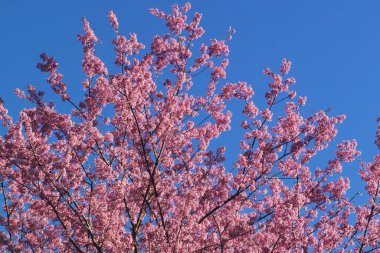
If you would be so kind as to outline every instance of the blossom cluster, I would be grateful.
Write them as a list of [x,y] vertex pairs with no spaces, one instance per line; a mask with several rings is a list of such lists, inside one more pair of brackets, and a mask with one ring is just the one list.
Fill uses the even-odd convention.
[[[17,96],[34,104],[22,110],[17,121],[12,119],[0,98],[0,116],[5,134],[0,137],[0,206],[0,252],[254,252],[377,252],[380,247],[380,155],[375,156],[373,163],[361,163],[359,174],[366,187],[360,205],[354,201],[361,194],[349,195],[350,180],[342,175],[344,163],[353,162],[360,155],[356,140],[346,140],[337,145],[332,158],[324,164],[319,154],[333,144],[338,132],[336,127],[346,119],[344,115],[332,116],[325,110],[305,116],[306,97],[298,97],[293,89],[296,80],[289,75],[292,63],[284,58],[278,73],[267,68],[263,72],[269,79],[265,105],[262,109],[255,102],[253,85],[243,82],[226,82],[230,39],[236,30],[230,28],[225,40],[212,39],[198,43],[205,31],[200,25],[202,15],[196,12],[190,20],[191,6],[188,2],[183,6],[173,5],[170,14],[153,8],[150,12],[166,24],[168,31],[164,34],[155,36],[150,45],[141,44],[134,33],[124,36],[119,33],[119,22],[114,12],[108,12],[108,20],[114,32],[115,66],[108,71],[106,65],[96,54],[98,39],[87,20],[83,18],[83,34],[77,37],[83,48],[82,70],[86,77],[83,81],[84,94],[79,101],[74,101],[69,95],[56,60],[43,54],[37,68],[48,75],[47,81],[53,90],[73,110],[66,114],[57,111],[54,104],[45,100],[44,92],[29,84],[27,91],[15,90]],[[226,131],[231,130],[232,113],[229,109],[231,100],[241,109],[241,140],[236,143],[240,148],[233,162],[225,158],[231,147],[213,147]],[[379,119],[375,142],[380,151],[380,123]],[[202,82],[196,77],[204,74]]]

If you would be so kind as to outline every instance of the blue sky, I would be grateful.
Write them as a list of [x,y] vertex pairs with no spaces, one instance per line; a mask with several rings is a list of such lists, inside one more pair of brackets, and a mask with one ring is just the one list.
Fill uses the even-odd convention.
[[[377,116],[380,116],[380,90],[379,86],[380,60],[380,0],[359,1],[355,0],[345,0],[335,1],[327,0],[313,1],[295,0],[291,1],[275,0],[271,1],[253,0],[242,0],[191,1],[193,9],[204,14],[202,23],[206,31],[205,39],[215,37],[223,39],[230,24],[238,30],[231,44],[230,64],[228,68],[228,82],[245,81],[252,83],[256,93],[255,102],[259,105],[263,104],[262,96],[266,89],[268,79],[262,75],[262,70],[266,67],[278,70],[284,57],[293,61],[293,67],[291,73],[297,79],[296,90],[298,94],[308,96],[308,104],[304,111],[306,115],[322,109],[332,108],[332,114],[347,114],[347,120],[339,128],[338,140],[357,138],[363,161],[370,161],[377,152],[374,143]],[[114,56],[111,43],[113,33],[107,22],[106,12],[112,8],[118,16],[121,33],[137,32],[140,42],[148,45],[153,35],[165,32],[163,23],[148,13],[148,9],[152,7],[169,10],[174,1],[98,1],[80,0],[55,1],[41,0],[32,1],[10,0],[0,0],[0,26],[2,35],[0,41],[0,95],[14,116],[23,105],[12,94],[15,88],[25,88],[28,83],[48,89],[44,81],[46,77],[35,68],[40,53],[45,52],[58,60],[60,65],[59,71],[64,74],[70,93],[79,94],[82,90],[81,82],[83,78],[81,71],[82,52],[80,44],[76,39],[76,35],[82,32],[80,18],[86,16],[102,43],[98,48],[98,55],[107,63],[112,63]],[[238,144],[240,137],[230,135]],[[355,177],[356,173],[349,172],[350,177]]]

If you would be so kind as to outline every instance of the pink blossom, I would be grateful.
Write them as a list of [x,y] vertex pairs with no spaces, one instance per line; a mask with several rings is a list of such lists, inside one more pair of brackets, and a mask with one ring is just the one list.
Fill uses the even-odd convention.
[[218,41],[214,39],[212,41],[211,39],[211,44],[208,48],[210,57],[211,56],[214,56],[219,57],[223,55],[228,56],[229,52],[229,48],[228,47],[225,43],[225,41]]
[[236,29],[230,26],[228,30],[227,40],[232,40],[232,36],[236,33]]
[[289,73],[291,66],[292,62],[288,60],[287,60],[284,58],[282,62],[283,63],[281,69],[280,68],[280,73],[284,74],[282,75],[287,75]]
[[356,150],[357,144],[356,140],[351,140],[353,141],[345,141],[337,146],[336,154],[338,159],[342,162],[350,162],[354,160],[356,156],[357,157],[360,156],[360,152]]
[[58,64],[54,59],[53,57],[49,57],[44,53],[40,55],[41,60],[42,58],[43,63],[39,63],[37,64],[37,68],[38,68],[43,72],[55,73],[57,69],[58,65]]
[[299,105],[301,106],[305,106],[306,105],[307,97],[305,96],[303,97],[299,97],[298,102]]
[[272,119],[273,113],[268,109],[263,110],[265,111],[261,111],[261,116],[262,116],[264,120],[269,121],[273,120]]
[[42,58],[43,63],[38,63],[37,66],[42,72],[46,72],[50,73],[50,77],[46,80],[51,86],[55,93],[61,95],[63,101],[67,100],[71,100],[66,90],[66,84],[62,82],[63,76],[64,75],[56,73],[58,67],[58,63],[52,58],[54,57],[47,57],[45,53],[44,53],[40,55],[41,60]]
[[116,33],[117,31],[118,33],[119,24],[116,16],[113,11],[109,11],[108,14],[108,19],[110,24]]
[[80,42],[81,40],[82,45],[87,46],[89,46],[94,43],[97,42],[97,38],[94,33],[90,26],[90,25],[86,18],[82,18],[83,25],[83,29],[85,33],[84,35],[78,35],[77,37]]
[[181,6],[181,11],[184,13],[188,12],[191,8],[191,4],[187,2],[182,8]]
[[292,99],[296,96],[296,92],[295,91],[292,91],[288,92],[288,96],[291,100]]
[[293,85],[297,82],[296,81],[292,76],[291,78],[287,78],[285,81],[285,85]]
[[380,150],[380,117],[378,117],[377,121],[378,123],[376,135],[376,139],[375,142],[379,150]]
[[221,66],[222,67],[217,66],[216,68],[215,66],[212,72],[212,77],[215,79],[221,78],[224,79],[226,78],[226,73],[223,67]]

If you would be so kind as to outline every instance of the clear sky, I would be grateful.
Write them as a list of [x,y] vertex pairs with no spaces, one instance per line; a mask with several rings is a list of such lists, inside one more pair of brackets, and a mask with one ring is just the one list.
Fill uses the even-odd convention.
[[[305,114],[332,107],[332,114],[347,114],[347,119],[344,124],[339,126],[338,140],[357,138],[363,161],[370,161],[377,151],[374,144],[377,116],[380,116],[380,27],[380,0],[322,0],[316,1],[294,0],[290,1],[276,0],[236,0],[232,1],[222,0],[195,1],[191,2],[194,10],[204,13],[202,24],[206,31],[206,38],[223,38],[230,25],[236,28],[237,32],[231,44],[230,64],[228,70],[228,82],[246,81],[254,85],[256,104],[263,104],[262,94],[266,89],[268,79],[262,75],[262,71],[266,66],[278,70],[284,56],[293,61],[293,67],[291,73],[297,79],[296,90],[299,95],[308,95],[308,104],[305,110]],[[1,88],[0,95],[4,100],[14,116],[23,105],[12,94],[15,87],[25,88],[28,83],[49,89],[44,81],[46,77],[35,68],[40,53],[45,52],[58,60],[60,65],[59,71],[64,74],[70,94],[82,91],[81,59],[82,55],[80,43],[76,39],[76,35],[82,32],[80,18],[85,15],[103,44],[98,47],[98,55],[107,63],[113,62],[114,55],[111,43],[113,33],[107,22],[106,12],[111,9],[118,15],[121,33],[137,32],[140,41],[148,45],[153,35],[164,31],[163,23],[148,13],[148,9],[152,7],[169,10],[174,1],[130,1],[70,0],[60,1],[38,0],[0,0],[0,82]],[[352,177],[357,173],[348,172]],[[231,134],[228,138],[238,138]]]

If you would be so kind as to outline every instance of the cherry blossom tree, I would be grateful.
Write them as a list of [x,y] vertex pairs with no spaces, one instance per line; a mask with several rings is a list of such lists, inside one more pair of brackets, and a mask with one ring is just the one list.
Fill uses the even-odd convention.
[[[367,187],[359,206],[355,201],[361,194],[349,195],[350,181],[341,175],[343,164],[351,162],[360,155],[355,140],[349,140],[337,145],[334,158],[319,167],[311,166],[310,160],[328,147],[337,134],[336,126],[342,123],[346,116],[329,116],[325,110],[305,116],[300,113],[306,102],[306,97],[297,97],[292,88],[296,81],[289,74],[291,62],[284,59],[278,73],[266,68],[263,72],[269,79],[268,91],[265,95],[267,107],[259,109],[254,102],[252,86],[244,82],[232,83],[225,82],[229,51],[228,43],[235,31],[231,28],[223,40],[201,41],[204,30],[200,25],[201,13],[189,15],[190,3],[180,7],[175,4],[169,14],[153,8],[151,14],[164,21],[169,31],[165,34],[155,36],[148,47],[138,41],[136,34],[121,36],[116,15],[111,10],[108,14],[109,22],[116,34],[113,43],[116,56],[115,65],[119,71],[112,74],[95,52],[98,40],[86,18],[82,19],[84,32],[77,37],[83,47],[84,95],[80,101],[74,101],[69,95],[55,59],[43,53],[37,68],[48,75],[47,82],[62,101],[73,109],[69,114],[59,113],[53,103],[44,100],[44,92],[31,85],[24,91],[16,89],[15,93],[20,98],[31,102],[33,106],[20,112],[18,119],[11,119],[2,100],[0,104],[0,116],[5,133],[0,139],[0,179],[1,185],[0,252],[336,252],[380,252],[380,195],[379,191],[380,171],[380,154],[370,163],[362,162],[358,172]],[[234,161],[225,161],[226,147],[211,148],[210,143],[231,128],[232,113],[227,109],[230,100],[238,102],[245,119],[240,125],[244,132],[239,143],[240,151]],[[375,144],[380,150],[380,118]],[[208,78],[207,86],[197,81],[198,75]],[[194,89],[205,91],[203,95],[194,95]]]

